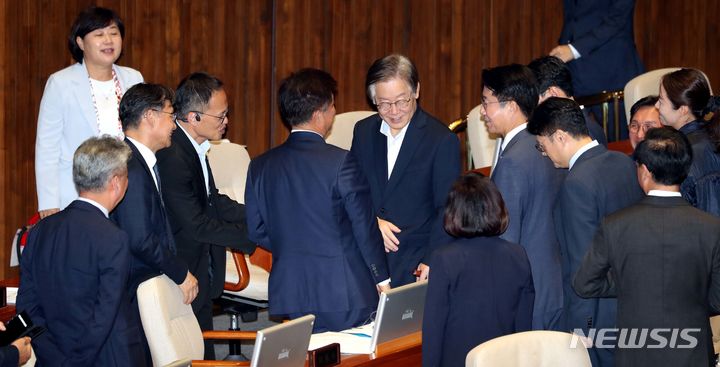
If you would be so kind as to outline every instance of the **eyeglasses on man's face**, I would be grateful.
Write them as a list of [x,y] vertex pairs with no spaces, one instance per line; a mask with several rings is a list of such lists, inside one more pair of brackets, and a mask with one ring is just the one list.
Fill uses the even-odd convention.
[[157,109],[153,109],[153,111],[158,112],[165,114],[170,115],[171,119],[174,121],[175,121],[177,116],[175,112],[168,112],[161,110]]
[[501,100],[495,101],[491,101],[483,100],[481,103],[483,109],[487,109],[489,104],[502,103],[507,102],[505,101],[499,101]]
[[391,110],[393,105],[399,110],[403,110],[407,109],[410,105],[413,98],[409,97],[406,99],[401,99],[394,102],[380,102],[375,104],[379,112],[387,112]]
[[227,117],[229,113],[229,111],[226,112],[219,116],[213,115],[198,111],[189,111],[201,115],[206,115],[218,119],[220,124],[222,124],[225,120]]
[[654,123],[650,122],[640,123],[633,121],[628,126],[630,132],[636,133],[642,129],[643,132],[646,132],[651,129],[657,127]]

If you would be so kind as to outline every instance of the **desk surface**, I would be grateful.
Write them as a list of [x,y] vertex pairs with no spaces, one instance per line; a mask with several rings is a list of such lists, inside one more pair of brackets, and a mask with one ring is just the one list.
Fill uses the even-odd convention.
[[367,355],[343,355],[339,366],[345,367],[366,366],[378,367],[385,366],[421,366],[422,338],[422,333],[418,332],[413,334],[384,343],[378,346],[376,353]]

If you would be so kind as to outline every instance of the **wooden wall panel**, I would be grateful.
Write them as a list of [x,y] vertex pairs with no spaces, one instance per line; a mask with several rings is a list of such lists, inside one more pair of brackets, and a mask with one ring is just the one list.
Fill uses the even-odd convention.
[[[256,156],[283,141],[287,135],[277,113],[275,94],[280,80],[301,67],[317,67],[329,71],[339,81],[338,112],[368,109],[364,86],[365,73],[373,60],[393,52],[406,54],[417,63],[421,80],[421,106],[446,123],[461,117],[480,102],[480,75],[481,69],[511,62],[525,63],[549,51],[556,43],[562,24],[562,0],[556,0],[249,0],[155,0],[26,0],[22,1],[0,1],[0,38],[3,42],[0,60],[0,243],[8,243],[14,232],[36,209],[34,181],[34,143],[37,112],[47,76],[73,62],[65,44],[69,27],[79,11],[93,3],[115,9],[127,24],[123,55],[119,63],[140,70],[147,81],[175,87],[181,78],[193,71],[204,70],[216,75],[225,82],[232,110],[227,136],[230,140],[247,145],[251,156]],[[712,0],[690,0],[683,2],[667,0],[637,0],[635,19],[636,40],[640,54],[648,69],[681,65],[697,67],[705,71],[716,84],[720,83],[720,46],[720,25],[713,15],[720,13],[720,2]],[[13,273],[7,267],[7,250],[0,252],[0,278]]]

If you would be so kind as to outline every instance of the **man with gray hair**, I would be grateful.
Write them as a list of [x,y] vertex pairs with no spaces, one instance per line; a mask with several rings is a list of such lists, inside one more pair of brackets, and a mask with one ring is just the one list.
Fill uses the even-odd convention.
[[370,183],[373,205],[383,239],[391,275],[392,286],[396,287],[415,281],[414,272],[419,275],[417,279],[426,279],[429,271],[425,259],[433,249],[449,241],[450,237],[443,231],[442,216],[447,195],[454,181],[460,175],[460,152],[458,139],[445,125],[418,107],[420,87],[418,72],[413,63],[405,56],[394,54],[375,61],[368,71],[366,81],[367,95],[379,113],[358,122],[355,128],[351,152],[360,163],[361,169]]
[[39,365],[99,366],[146,366],[139,339],[140,327],[131,313],[129,305],[130,299],[125,289],[128,278],[130,256],[127,235],[108,219],[108,215],[123,198],[127,188],[127,164],[131,150],[123,143],[112,137],[104,136],[86,140],[75,152],[73,163],[73,178],[79,197],[60,213],[44,219],[29,231],[28,242],[21,261],[21,283],[17,300],[17,311],[26,311],[35,325],[45,327],[48,331],[32,341]]

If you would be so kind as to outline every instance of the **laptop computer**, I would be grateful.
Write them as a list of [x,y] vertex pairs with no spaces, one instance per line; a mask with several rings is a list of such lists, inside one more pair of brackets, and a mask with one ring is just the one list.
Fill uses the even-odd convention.
[[251,361],[251,367],[301,367],[305,365],[308,347],[315,317],[314,315],[307,315],[300,318],[264,329],[258,331],[256,338]]
[[332,343],[341,343],[341,353],[360,354],[370,354],[376,350],[377,345],[397,338],[421,331],[427,287],[427,281],[422,281],[395,288],[381,294],[374,323],[338,332],[328,332],[311,335],[309,350],[313,350]]

